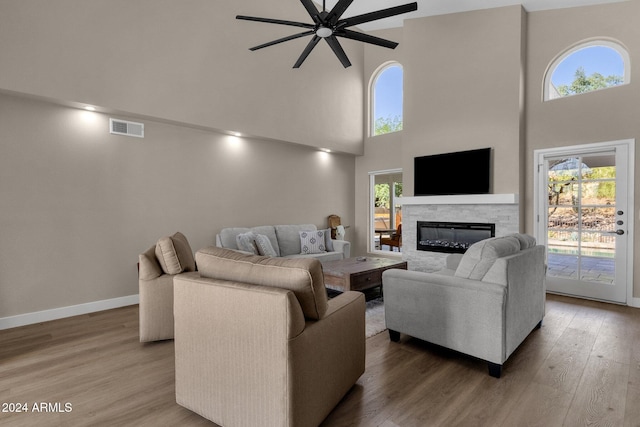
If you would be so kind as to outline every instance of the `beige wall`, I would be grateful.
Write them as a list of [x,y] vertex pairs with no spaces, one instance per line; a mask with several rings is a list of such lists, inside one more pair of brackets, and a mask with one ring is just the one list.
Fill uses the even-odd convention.
[[0,197],[2,201],[0,212],[0,318],[27,313],[138,294],[136,263],[138,254],[154,244],[159,237],[181,231],[187,236],[194,250],[214,243],[215,234],[223,227],[297,223],[310,223],[325,227],[329,214],[339,214],[345,224],[353,224],[355,160],[351,155],[327,154],[306,146],[248,138],[237,138],[210,132],[145,120],[145,139],[111,135],[107,131],[110,116],[0,93]]
[[[380,138],[365,139],[365,155],[356,160],[356,221],[359,252],[366,252],[366,233],[369,212],[368,171],[403,168],[405,195],[413,195],[413,160],[415,156],[491,146],[494,150],[494,193],[520,193],[522,230],[533,234],[533,151],[537,149],[636,138],[640,135],[640,91],[635,60],[640,57],[640,27],[636,24],[640,11],[640,1],[628,1],[613,4],[527,13],[518,6],[407,20],[403,28],[391,33],[374,33],[381,36],[391,35],[400,40],[402,49],[398,57],[365,48],[364,91],[368,90],[368,80],[375,69],[387,60],[398,59],[404,66],[405,98],[403,131]],[[631,84],[616,88],[550,102],[542,102],[542,84],[546,68],[555,57],[578,42],[599,37],[614,38],[629,50],[632,68]],[[640,297],[640,239],[636,231],[634,246],[634,297]],[[640,186],[635,185],[634,229],[640,231]],[[640,150],[636,149],[636,182],[640,171]]]
[[398,133],[365,139],[365,155],[356,161],[356,195],[357,250],[365,253],[369,211],[368,172],[396,168],[403,168],[404,196],[413,196],[413,158],[418,156],[486,147],[494,148],[494,162],[493,189],[495,193],[520,193],[522,184],[520,162],[523,134],[522,113],[523,93],[522,70],[524,54],[524,12],[520,6],[406,20],[403,29],[374,33],[378,36],[401,40],[399,48],[393,53],[365,48],[365,89],[371,76],[380,65],[389,60],[398,60],[404,66],[404,130]]
[[[637,18],[640,14],[640,1],[630,1],[602,6],[593,6],[532,13],[528,14],[527,122],[526,141],[527,145],[525,166],[527,181],[525,200],[526,227],[530,232],[533,228],[533,150],[540,149],[627,139],[640,139],[640,91],[638,65],[640,54],[640,29]],[[580,42],[601,37],[613,38],[628,49],[631,65],[631,84],[577,96],[542,102],[543,79],[548,66],[562,52]],[[640,298],[640,186],[635,184],[635,211],[633,215],[635,234],[634,250],[635,262],[634,296]],[[636,183],[640,174],[640,150],[636,147],[635,171]]]
[[[196,249],[212,243],[216,231],[225,226],[302,222],[323,225],[331,212],[342,216],[355,255],[366,254],[369,200],[369,171],[403,168],[406,196],[413,193],[413,160],[414,156],[491,146],[495,151],[494,193],[520,193],[524,230],[532,233],[533,149],[637,137],[640,105],[634,60],[640,56],[639,1],[525,14],[519,6],[408,20],[403,28],[373,33],[400,42],[396,51],[345,41],[344,46],[354,66],[345,71],[326,45],[320,44],[299,71],[290,68],[307,41],[302,39],[252,53],[246,48],[292,33],[288,28],[234,20],[236,13],[306,21],[307,15],[296,0],[273,3],[245,0],[230,2],[150,0],[62,0],[0,1],[0,193],[3,203],[0,219],[4,235],[0,243],[0,317],[138,293],[134,260],[160,236],[182,230]],[[614,37],[630,50],[633,76],[628,86],[542,104],[542,79],[547,66],[560,51],[588,37]],[[379,65],[392,59],[403,63],[405,74],[404,132],[369,139],[366,120],[369,78]],[[29,94],[55,100],[95,104],[103,108],[148,117],[145,140],[108,135],[107,117],[28,98]],[[217,133],[213,129],[240,131],[262,137],[236,139]],[[361,156],[322,154],[308,147],[327,147]],[[640,186],[636,186],[635,230],[640,230]],[[640,238],[634,241],[636,278],[640,273]],[[640,280],[635,280],[635,297],[640,297]],[[640,150],[636,150],[636,177],[638,173]],[[8,91],[28,96],[9,96]]]
[[271,2],[252,0],[216,1],[206,0],[55,0],[0,0],[0,89],[47,97],[52,99],[81,102],[122,111],[226,131],[238,131],[246,134],[358,154],[362,154],[362,44],[348,40],[340,41],[354,66],[344,69],[326,43],[319,44],[298,71],[292,67],[309,40],[309,36],[254,52],[247,48],[305,30],[299,28],[235,20],[237,14],[269,17],[310,22],[310,17],[298,0]]
[[404,26],[405,80],[405,129],[403,133],[403,168],[405,172],[404,194],[413,196],[413,158],[419,156],[492,146],[494,155],[493,193],[518,193],[520,180],[519,160],[520,152],[520,108],[521,100],[523,12],[519,5],[501,8],[410,20],[406,21]]
[[[364,143],[364,155],[356,158],[355,198],[355,226],[352,231],[354,237],[353,248],[356,255],[366,255],[368,248],[368,237],[370,196],[369,187],[369,172],[402,168],[402,132],[398,132],[374,137],[369,136],[369,123],[365,120],[363,131],[365,136]],[[368,111],[371,100],[369,98],[369,87],[370,81],[380,66],[388,62],[393,61],[403,64],[403,54],[404,44],[402,40],[403,34],[402,27],[373,33],[376,36],[401,43],[396,49],[391,50],[369,45],[365,46],[364,86],[365,104],[365,116],[368,117]]]

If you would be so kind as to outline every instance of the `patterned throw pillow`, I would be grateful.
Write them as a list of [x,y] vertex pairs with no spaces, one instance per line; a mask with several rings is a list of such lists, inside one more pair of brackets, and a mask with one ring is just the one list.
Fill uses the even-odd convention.
[[277,257],[277,254],[267,235],[256,234],[255,239],[255,243],[259,254],[263,256],[273,257]]
[[303,231],[299,232],[300,236],[301,246],[301,254],[314,254],[326,252],[325,237],[325,230],[317,230],[315,231]]

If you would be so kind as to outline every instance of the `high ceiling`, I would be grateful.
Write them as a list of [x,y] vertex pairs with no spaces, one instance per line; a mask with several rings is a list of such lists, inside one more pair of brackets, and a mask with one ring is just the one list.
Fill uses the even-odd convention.
[[[522,4],[527,11],[534,11],[600,4],[613,3],[630,0],[524,0],[520,1],[508,0],[417,0],[418,11],[357,26],[362,30],[369,31],[388,28],[401,27],[404,19],[444,14]],[[404,4],[412,2],[409,0],[354,0],[342,17],[348,17]],[[329,11],[337,2],[337,0],[326,0],[326,7]],[[322,7],[322,0],[313,0],[318,4]]]

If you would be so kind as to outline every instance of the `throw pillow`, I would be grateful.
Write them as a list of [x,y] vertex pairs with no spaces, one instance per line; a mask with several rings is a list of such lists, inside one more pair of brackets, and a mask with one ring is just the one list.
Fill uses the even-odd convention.
[[264,256],[273,257],[277,257],[277,254],[267,235],[256,234],[255,239],[255,243],[259,254]]
[[334,252],[335,250],[333,244],[333,242],[331,236],[331,230],[332,229],[328,228],[324,230],[325,234],[325,243],[326,251],[329,252]]
[[301,254],[314,254],[326,252],[325,239],[325,230],[318,230],[314,231],[303,231],[299,232],[300,234],[301,250]]
[[139,255],[139,280],[151,280],[156,278],[162,275],[163,271],[161,266],[155,254],[156,246],[152,246],[145,252]]
[[236,237],[236,242],[238,249],[242,251],[252,253],[250,254],[258,255],[258,250],[255,242],[256,234],[250,231],[249,232],[238,234]]
[[165,274],[178,274],[184,271],[195,271],[195,262],[192,250],[185,236],[182,233],[178,232],[171,236],[164,237],[158,240],[155,250],[155,254]]

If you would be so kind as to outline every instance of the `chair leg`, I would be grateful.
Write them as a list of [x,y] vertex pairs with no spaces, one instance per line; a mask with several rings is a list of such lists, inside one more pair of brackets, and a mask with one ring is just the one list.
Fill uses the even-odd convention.
[[396,331],[390,329],[388,330],[389,332],[390,340],[393,342],[399,342],[400,338],[400,333]]
[[492,377],[496,378],[500,378],[501,376],[502,369],[502,365],[493,363],[492,362],[488,362],[488,367],[489,375]]

